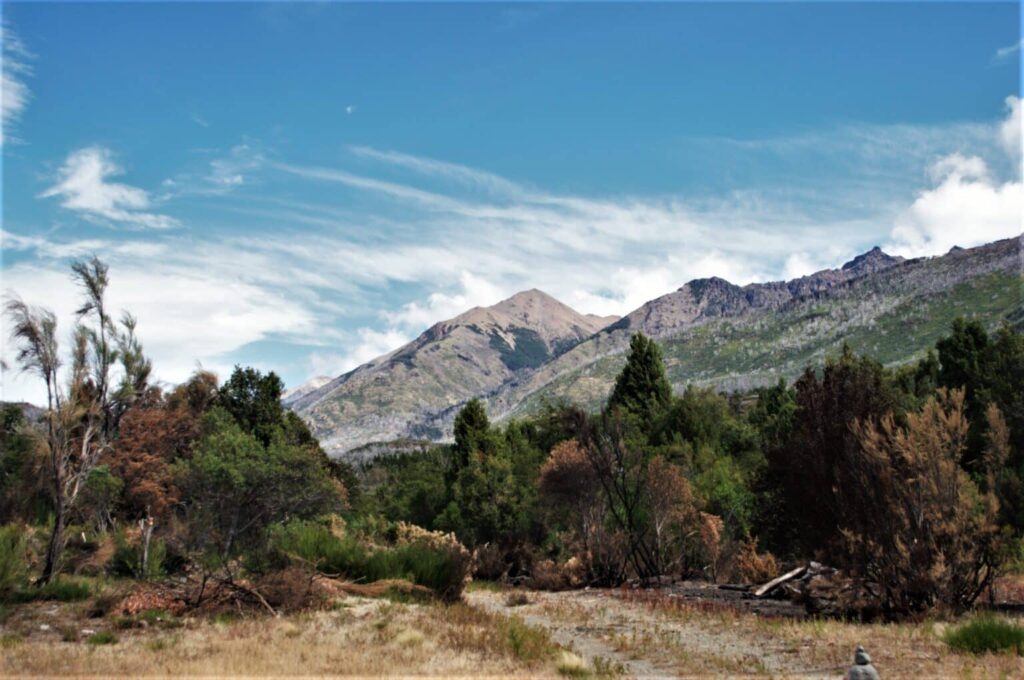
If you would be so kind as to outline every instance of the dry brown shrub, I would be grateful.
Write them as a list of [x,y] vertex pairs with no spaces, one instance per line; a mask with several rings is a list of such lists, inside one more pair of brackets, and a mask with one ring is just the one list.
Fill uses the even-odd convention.
[[505,603],[507,607],[513,607],[522,606],[530,604],[530,600],[526,593],[521,591],[515,591],[510,593],[506,599]]
[[700,547],[705,567],[705,572],[712,582],[716,582],[722,567],[723,547],[723,534],[724,522],[721,517],[700,511],[699,528]]
[[263,575],[255,585],[255,589],[271,607],[280,612],[292,612],[321,606],[326,600],[325,594],[316,582],[316,573],[298,566],[293,566]]
[[96,543],[87,550],[82,551],[68,560],[68,571],[78,575],[97,576],[107,572],[113,559],[116,550],[116,546],[113,535],[109,533],[105,533],[98,538]]
[[152,584],[143,584],[136,587],[116,605],[111,609],[110,613],[129,616],[133,616],[148,610],[163,610],[175,615],[179,615],[185,612],[189,605],[176,593],[168,588]]
[[777,563],[774,556],[769,552],[758,554],[757,549],[757,538],[741,541],[734,559],[735,563],[735,576],[740,582],[758,584],[767,582],[777,577],[779,572]]
[[477,578],[496,581],[502,580],[508,575],[509,565],[505,558],[505,551],[494,543],[487,543],[477,547],[473,554],[474,574]]
[[[970,607],[996,576],[1000,554],[1000,539],[997,521],[998,505],[994,492],[982,492],[961,467],[969,426],[965,415],[963,390],[940,390],[918,413],[907,413],[905,426],[889,414],[879,424],[858,422],[852,426],[864,453],[857,461],[857,488],[840,490],[842,544],[838,564],[861,582],[887,616],[924,612],[938,605],[957,611]],[[999,446],[992,446],[983,460],[986,474],[1003,463]]]
[[657,456],[648,463],[646,489],[646,503],[650,526],[651,553],[655,560],[658,575],[679,573],[683,567],[683,559],[687,537],[692,534],[695,525],[699,525],[700,519],[689,482],[680,467],[668,462],[661,456]]
[[563,563],[558,563],[553,560],[540,560],[534,564],[531,581],[532,586],[541,590],[557,591],[578,588],[585,585],[588,571],[585,561],[575,556]]
[[371,598],[377,598],[392,593],[398,593],[411,594],[428,598],[434,595],[433,591],[426,587],[418,585],[402,579],[386,579],[367,584],[356,583],[323,577],[319,577],[316,582],[319,589],[326,594],[334,596],[345,594]]

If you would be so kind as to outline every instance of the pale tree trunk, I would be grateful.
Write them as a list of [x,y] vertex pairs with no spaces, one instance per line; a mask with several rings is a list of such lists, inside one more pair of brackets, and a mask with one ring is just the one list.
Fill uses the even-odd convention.
[[154,521],[152,517],[147,514],[147,518],[140,520],[139,525],[141,530],[141,534],[143,553],[141,563],[141,571],[140,576],[145,578],[148,573],[149,547],[154,527]]

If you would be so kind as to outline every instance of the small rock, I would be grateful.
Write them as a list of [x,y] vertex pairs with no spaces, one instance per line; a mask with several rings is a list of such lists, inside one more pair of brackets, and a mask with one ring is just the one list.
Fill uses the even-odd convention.
[[871,663],[871,658],[862,646],[858,646],[855,652],[854,665],[850,667],[846,675],[847,680],[881,680],[877,671]]
[[43,623],[45,624],[40,624],[39,629],[42,631],[48,631],[52,628],[51,627],[50,625]]

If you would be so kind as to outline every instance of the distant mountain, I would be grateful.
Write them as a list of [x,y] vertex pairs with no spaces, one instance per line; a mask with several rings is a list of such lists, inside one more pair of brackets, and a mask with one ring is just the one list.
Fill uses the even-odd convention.
[[510,384],[489,397],[489,412],[500,418],[534,412],[545,401],[568,399],[595,408],[606,399],[614,379],[624,363],[630,335],[639,330],[657,339],[663,348],[669,377],[677,391],[689,383],[714,385],[721,389],[745,389],[797,376],[805,366],[817,364],[846,344],[887,364],[903,363],[919,356],[947,331],[956,316],[980,319],[992,328],[1021,314],[1024,302],[1020,238],[1015,238],[968,250],[958,249],[940,257],[908,260],[889,256],[876,248],[837,268],[788,281],[737,286],[718,278],[700,279],[643,306],[516,384]]
[[14,402],[0,401],[0,409],[4,409],[9,406],[14,406],[20,410],[26,422],[32,424],[39,422],[41,418],[45,415],[46,409],[27,402]]
[[856,351],[874,356],[885,364],[896,364],[917,358],[943,334],[956,316],[974,317],[993,327],[1004,322],[1024,324],[1024,281],[1020,237],[970,249],[954,249],[942,257],[905,260],[874,248],[839,267],[792,280],[738,286],[716,277],[691,281],[674,292],[650,301],[621,319],[583,316],[539,291],[523,292],[491,308],[477,309],[432,327],[414,342],[300,397],[291,405],[308,420],[331,454],[340,454],[364,444],[398,438],[441,439],[448,437],[455,412],[471,397],[485,398],[491,418],[499,419],[535,413],[545,403],[566,399],[594,409],[604,402],[623,363],[631,334],[639,330],[657,339],[664,350],[669,377],[677,391],[689,383],[714,385],[723,389],[749,388],[796,376],[805,366],[819,363],[846,342]]
[[436,439],[446,436],[443,428],[432,423],[449,420],[448,413],[475,396],[491,392],[503,384],[551,361],[618,318],[581,314],[537,289],[518,293],[492,307],[474,308],[455,318],[435,324],[410,344],[300,395],[289,403],[310,425],[328,451],[336,454],[368,443],[399,438]]
[[286,406],[290,406],[304,396],[313,392],[331,382],[334,378],[327,376],[317,376],[291,390],[286,390],[282,396],[281,401]]

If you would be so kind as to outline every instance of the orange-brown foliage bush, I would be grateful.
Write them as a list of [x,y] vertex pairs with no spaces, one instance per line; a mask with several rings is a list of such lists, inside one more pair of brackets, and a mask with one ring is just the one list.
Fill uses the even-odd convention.
[[743,583],[761,584],[776,578],[779,572],[775,557],[770,552],[758,553],[757,548],[758,540],[754,538],[740,542],[734,558],[733,577]]
[[[907,414],[906,425],[900,425],[891,414],[878,424],[858,422],[853,427],[863,451],[853,472],[859,482],[855,488],[839,489],[840,526],[844,540],[838,556],[841,566],[863,582],[885,615],[896,615],[926,611],[937,605],[959,611],[969,607],[994,579],[999,563],[998,503],[993,491],[982,491],[960,466],[969,428],[965,414],[963,390],[941,390],[917,413]],[[989,474],[1003,464],[1000,447],[990,445],[985,461]]]

